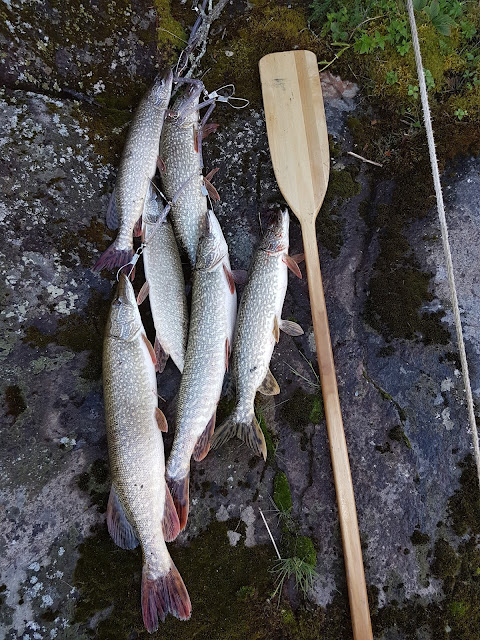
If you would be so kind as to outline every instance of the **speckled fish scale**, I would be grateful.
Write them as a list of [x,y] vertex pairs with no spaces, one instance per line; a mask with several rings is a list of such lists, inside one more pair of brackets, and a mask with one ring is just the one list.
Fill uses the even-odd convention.
[[[162,133],[160,145],[160,156],[165,165],[165,169],[162,175],[162,182],[166,197],[170,200],[178,194],[178,199],[172,207],[171,215],[176,236],[188,255],[191,265],[195,264],[197,247],[200,234],[207,207],[207,199],[202,193],[203,178],[201,169],[199,152],[195,148],[195,140],[199,123],[199,113],[195,108],[198,104],[198,98],[193,105],[193,110],[187,115],[183,121],[167,118]],[[188,96],[178,98],[171,109],[174,113],[180,110],[183,104],[188,98]]]
[[153,86],[140,102],[129,129],[118,171],[115,189],[115,205],[120,227],[117,237],[114,242],[100,258],[93,269],[99,270],[105,267],[110,268],[125,264],[133,256],[133,233],[135,225],[142,214],[147,191],[156,170],[160,137],[172,89],[172,73],[170,69],[163,75],[157,78]]
[[121,548],[133,548],[140,543],[143,551],[144,563],[142,578],[142,605],[145,624],[149,632],[158,626],[158,618],[163,620],[169,611],[179,618],[188,618],[190,614],[190,602],[184,585],[170,557],[164,539],[173,539],[179,532],[179,523],[164,480],[165,464],[161,428],[163,415],[158,409],[155,368],[152,357],[153,349],[146,338],[132,286],[126,276],[122,273],[107,323],[103,357],[103,378],[106,421],[112,485],[107,511],[107,525],[112,538]]
[[294,261],[288,257],[289,239],[289,220],[288,211],[279,212],[276,222],[269,227],[255,255],[247,283],[241,298],[237,320],[232,357],[232,374],[237,394],[237,404],[233,412],[225,422],[216,429],[211,442],[211,447],[215,448],[233,436],[241,438],[258,454],[262,454],[266,459],[266,446],[264,437],[256,419],[254,409],[254,401],[257,390],[268,395],[276,395],[279,391],[278,385],[269,370],[269,365],[280,329],[297,336],[304,332],[296,323],[282,321],[281,316],[288,280],[287,260],[290,264]]
[[[163,365],[169,355],[180,371],[183,371],[187,340],[188,320],[188,313],[183,272],[177,244],[171,225],[168,219],[158,224],[154,223],[161,211],[154,192],[150,190],[144,214],[144,236],[146,244],[143,254],[145,275],[149,290],[149,300],[156,332],[156,339],[155,350],[158,354],[157,340],[160,346],[164,356]],[[157,367],[158,371],[163,367]]]
[[179,517],[181,529],[185,526],[188,514],[188,485],[191,456],[200,461],[208,453],[210,437],[214,427],[214,418],[222,387],[227,361],[227,348],[232,342],[236,313],[236,291],[230,288],[224,269],[230,270],[227,246],[216,217],[210,213],[212,223],[216,254],[224,256],[212,269],[204,268],[209,243],[201,236],[197,255],[197,265],[193,278],[191,318],[185,363],[178,398],[175,438],[167,466],[166,476]]

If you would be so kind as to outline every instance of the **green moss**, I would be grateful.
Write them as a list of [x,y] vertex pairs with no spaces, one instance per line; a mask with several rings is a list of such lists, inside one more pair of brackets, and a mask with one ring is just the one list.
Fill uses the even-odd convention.
[[77,481],[77,486],[83,491],[88,492],[92,503],[97,506],[98,510],[103,514],[106,510],[110,488],[109,468],[107,462],[102,459],[97,459],[90,465],[89,469],[78,476]]
[[12,424],[16,421],[17,417],[23,413],[26,410],[27,406],[25,399],[24,399],[22,391],[18,385],[10,385],[12,386],[7,386],[4,393],[5,393],[6,416],[12,416],[13,418]]
[[317,563],[317,554],[312,539],[306,536],[296,535],[286,535],[283,545],[286,557],[297,557],[311,566],[315,567]]
[[[259,59],[269,53],[294,49],[309,49],[318,52],[322,43],[309,31],[305,13],[303,7],[288,8],[273,1],[265,2],[230,22],[225,39],[218,39],[209,50],[210,57],[208,63],[212,67],[205,79],[212,88],[233,82],[236,87],[236,94],[249,99],[254,106],[261,105],[261,93],[258,69]],[[225,51],[230,51],[234,55],[227,56]]]
[[478,477],[473,457],[470,453],[459,465],[462,470],[460,480],[460,486],[449,500],[449,511],[453,529],[457,535],[463,535],[468,532],[478,535],[480,534],[480,493],[478,485]]
[[290,487],[286,474],[282,472],[278,472],[274,478],[273,499],[278,509],[282,512],[290,512],[292,508],[292,499]]
[[236,596],[241,600],[248,600],[254,597],[256,592],[255,587],[251,586],[253,585],[249,585],[247,586],[243,586],[237,591]]
[[419,529],[415,529],[411,537],[410,538],[411,541],[414,546],[422,545],[426,545],[430,541],[430,537],[427,533],[422,533]]
[[432,565],[432,572],[435,577],[445,580],[455,577],[460,567],[461,561],[454,549],[444,538],[436,540],[434,550],[434,559]]
[[400,425],[396,425],[390,429],[388,433],[388,437],[392,440],[403,443],[410,449],[412,448],[411,444],[407,436],[404,431]]
[[75,352],[88,351],[87,362],[80,375],[85,379],[96,380],[101,377],[102,365],[103,332],[109,308],[109,302],[98,291],[92,290],[89,300],[85,308],[79,313],[72,313],[58,322],[56,333],[46,334],[41,332],[38,328],[31,326],[26,329],[23,341],[34,347],[45,348],[48,344],[53,343],[68,348]]
[[[154,0],[153,4],[158,14],[157,37],[157,44],[158,50],[162,52],[162,59],[169,64],[174,64],[178,58],[179,51],[184,48],[187,36],[181,25],[173,16],[171,10],[171,4],[170,0]],[[191,11],[190,14],[195,20],[195,15]]]
[[301,388],[297,388],[286,402],[282,405],[281,414],[290,427],[297,431],[303,431],[309,423],[317,423],[321,421],[324,415],[322,398],[319,393],[308,394]]

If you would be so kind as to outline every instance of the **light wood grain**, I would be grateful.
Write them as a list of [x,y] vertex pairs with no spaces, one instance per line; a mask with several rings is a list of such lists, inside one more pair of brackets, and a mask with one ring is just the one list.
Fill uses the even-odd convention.
[[328,183],[329,169],[329,148],[323,101],[316,56],[311,51],[290,51],[266,55],[259,64],[269,145],[276,178],[283,196],[301,223],[313,324],[337,500],[343,547],[354,640],[369,640],[373,639],[367,596],[353,486],[341,412],[317,247],[315,220],[324,198]]

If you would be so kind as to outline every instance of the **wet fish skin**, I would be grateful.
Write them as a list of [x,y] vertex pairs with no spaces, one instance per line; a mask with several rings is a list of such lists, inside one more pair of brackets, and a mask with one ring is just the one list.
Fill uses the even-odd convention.
[[289,241],[289,216],[286,210],[279,213],[268,229],[255,254],[248,280],[240,302],[235,333],[232,357],[232,376],[236,387],[237,403],[233,412],[222,425],[217,428],[211,442],[211,449],[216,448],[232,437],[237,436],[249,445],[258,455],[262,455],[266,459],[267,450],[264,436],[256,419],[254,409],[254,401],[257,390],[269,395],[274,395],[279,392],[278,385],[269,370],[269,365],[278,336],[278,329],[284,327],[289,331],[296,331],[295,336],[304,332],[294,323],[282,323],[281,314],[288,283],[287,268]]
[[114,541],[123,548],[135,548],[140,542],[144,560],[142,576],[142,607],[145,625],[150,632],[158,628],[158,619],[164,620],[168,612],[181,619],[189,619],[191,607],[187,591],[166,547],[165,538],[172,539],[179,533],[179,522],[164,481],[164,455],[162,435],[160,429],[155,370],[150,347],[146,338],[132,286],[127,277],[121,274],[106,326],[103,356],[103,380],[107,435],[112,481],[112,487],[107,509],[107,526]]
[[210,438],[214,427],[215,413],[220,396],[227,362],[227,351],[232,343],[236,314],[236,290],[232,290],[225,272],[230,270],[227,246],[219,224],[213,213],[208,212],[208,228],[200,239],[197,254],[197,260],[193,278],[192,303],[190,325],[185,364],[178,396],[175,439],[167,465],[166,477],[179,517],[181,530],[185,527],[188,514],[188,487],[191,455],[197,461],[203,459],[208,452]]
[[156,340],[155,351],[158,352],[157,340],[163,353],[163,367],[169,355],[179,370],[183,371],[187,340],[188,322],[188,313],[184,279],[181,261],[177,244],[171,224],[168,218],[156,224],[163,211],[157,200],[154,190],[150,187],[143,216],[143,228],[145,247],[143,256],[146,280],[148,284],[150,305],[156,332]]
[[[199,114],[195,107],[198,106],[199,101],[197,97],[193,102],[185,117],[179,119],[174,117],[166,119],[163,129],[160,144],[160,156],[165,166],[165,170],[162,175],[162,184],[166,197],[171,201],[178,193],[178,198],[172,208],[171,215],[175,233],[181,245],[187,254],[191,265],[195,265],[198,242],[207,209],[207,198],[202,192],[203,179],[200,163],[200,155],[196,144],[196,140],[199,123]],[[173,114],[181,112],[183,105],[190,100],[190,91],[176,100],[172,109]]]
[[160,137],[172,89],[173,75],[171,69],[167,69],[163,74],[158,76],[151,88],[142,99],[136,111],[128,132],[119,167],[116,182],[114,203],[119,225],[119,232],[113,244],[102,254],[93,269],[98,271],[104,268],[111,268],[125,264],[130,260],[133,254],[133,234],[135,225],[142,214],[148,187],[156,171]]

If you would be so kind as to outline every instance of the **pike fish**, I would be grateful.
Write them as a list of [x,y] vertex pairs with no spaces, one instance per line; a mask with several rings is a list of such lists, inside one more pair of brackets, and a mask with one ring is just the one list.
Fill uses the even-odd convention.
[[96,271],[126,264],[133,256],[133,239],[134,229],[142,214],[148,187],[156,171],[160,137],[172,89],[172,70],[168,69],[164,74],[157,77],[152,87],[143,98],[137,109],[130,127],[123,151],[117,176],[115,189],[107,214],[107,226],[112,229],[120,227],[117,237],[113,243],[100,257],[94,267]]
[[172,228],[168,219],[161,221],[163,209],[159,204],[151,184],[150,186],[143,215],[143,240],[146,245],[143,252],[144,265],[146,281],[141,290],[137,299],[138,305],[149,295],[150,305],[156,332],[154,348],[157,361],[156,371],[162,372],[170,355],[179,370],[183,371],[187,340],[188,316],[184,277],[178,248]]
[[175,439],[167,465],[166,478],[179,517],[181,530],[185,527],[189,506],[189,476],[191,455],[198,462],[208,454],[210,440],[215,426],[215,416],[225,372],[228,368],[228,361],[236,317],[236,292],[228,256],[228,249],[218,221],[212,212],[207,212],[205,230],[199,242],[193,280],[191,317],[185,364],[178,396]]
[[[167,117],[162,133],[160,144],[160,157],[163,164],[162,175],[162,184],[168,200],[173,201],[171,216],[176,236],[188,256],[191,266],[195,265],[197,247],[207,209],[207,199],[202,188],[204,183],[198,145],[199,114],[198,110],[199,98],[194,96],[195,86],[177,99],[172,108],[173,116]],[[217,125],[209,125],[204,135],[215,129]]]
[[236,387],[237,403],[233,413],[216,429],[211,441],[211,449],[216,448],[234,436],[240,438],[257,454],[266,458],[267,453],[265,439],[254,413],[254,401],[257,390],[266,395],[276,395],[281,391],[269,368],[270,361],[281,330],[296,337],[304,332],[297,323],[280,319],[288,282],[288,267],[300,278],[301,274],[297,263],[303,256],[290,257],[288,253],[289,245],[289,216],[287,210],[280,212],[270,224],[261,243],[257,249],[246,286],[241,299],[237,320],[232,357],[232,376]]
[[184,621],[190,617],[191,605],[185,585],[168,552],[165,541],[173,540],[179,533],[179,522],[173,502],[164,479],[165,466],[162,434],[167,428],[165,417],[158,407],[153,349],[145,335],[132,285],[122,272],[107,322],[103,355],[103,382],[108,445],[112,480],[112,485],[107,508],[107,526],[112,539],[120,548],[131,549],[140,544],[143,552],[141,603],[145,627],[150,633],[158,629],[158,619],[163,621],[169,612]]

